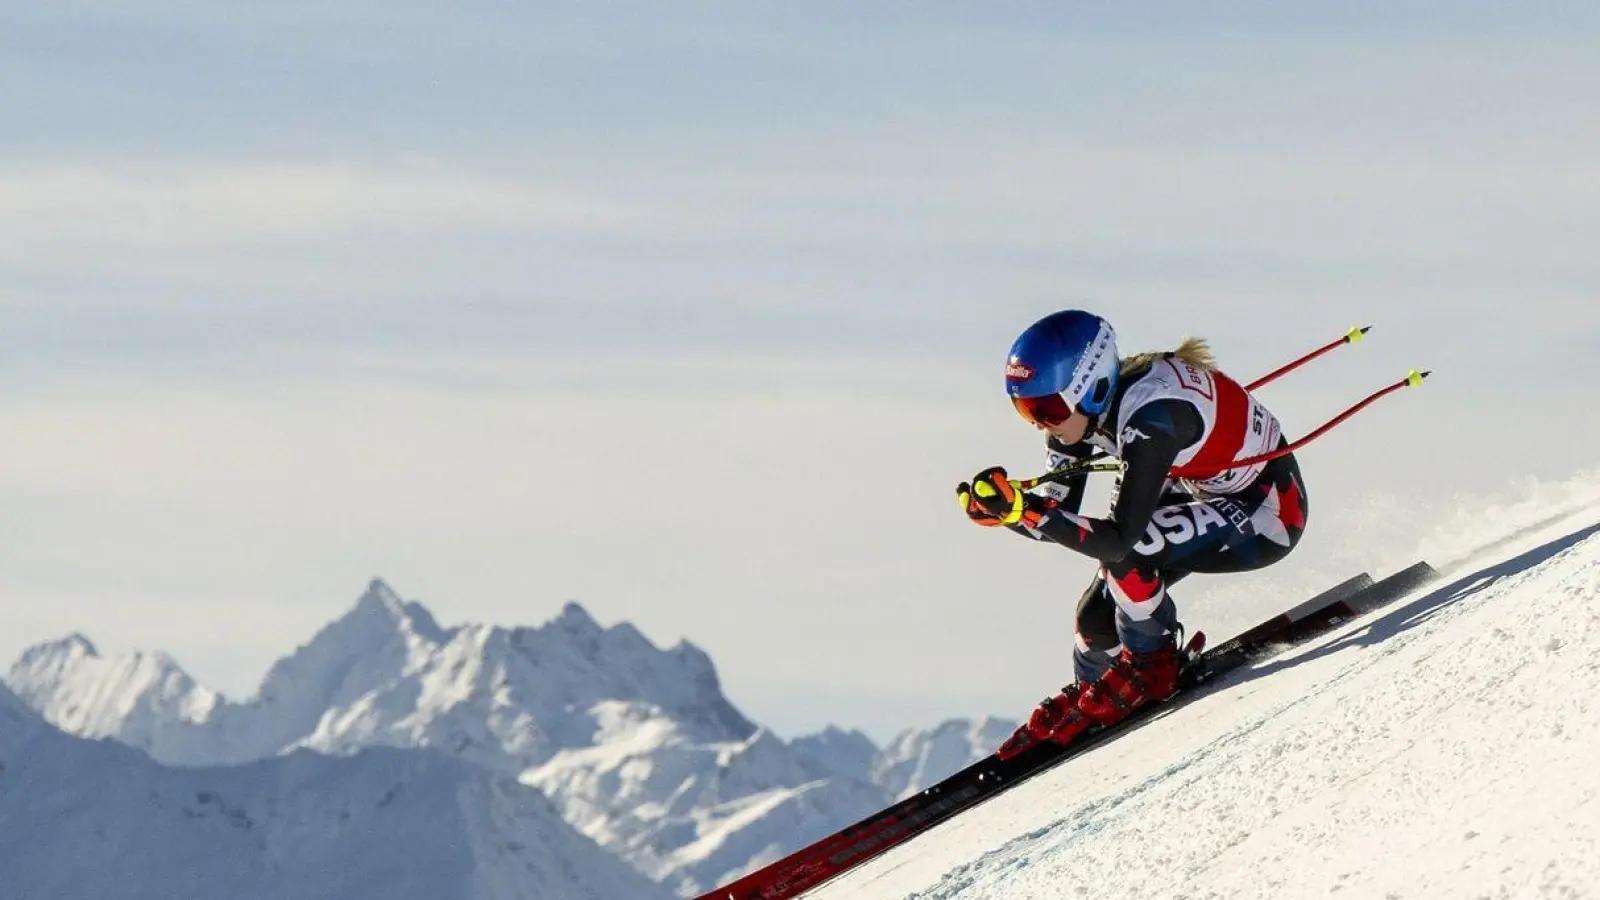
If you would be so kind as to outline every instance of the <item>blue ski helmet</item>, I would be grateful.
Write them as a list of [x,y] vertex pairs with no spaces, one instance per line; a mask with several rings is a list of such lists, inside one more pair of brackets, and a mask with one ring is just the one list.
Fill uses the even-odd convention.
[[1093,417],[1102,414],[1109,407],[1119,380],[1120,361],[1112,326],[1105,319],[1083,310],[1064,310],[1046,316],[1027,328],[1012,345],[1006,367],[1006,390],[1023,417],[1046,426],[1060,423],[1075,409]]

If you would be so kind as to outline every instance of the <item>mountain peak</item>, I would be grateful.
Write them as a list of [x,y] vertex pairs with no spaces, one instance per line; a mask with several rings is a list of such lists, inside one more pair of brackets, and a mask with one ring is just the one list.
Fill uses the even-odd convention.
[[24,663],[47,657],[68,660],[72,659],[99,658],[100,654],[93,642],[80,632],[74,632],[61,638],[37,644],[24,651],[18,663]]
[[581,633],[598,632],[603,630],[599,623],[589,614],[585,608],[575,601],[567,601],[555,621],[567,630]]
[[12,664],[9,676],[15,688],[19,681],[32,683],[41,679],[50,680],[58,678],[64,673],[77,670],[85,664],[100,661],[101,657],[95,645],[84,635],[75,632],[61,638],[36,644],[25,649]]
[[437,623],[430,612],[421,603],[405,601],[384,579],[374,577],[349,613],[336,623],[363,630],[361,623],[375,623],[382,632],[412,633],[434,642],[448,641],[448,634]]
[[876,747],[869,737],[859,729],[846,729],[830,724],[815,736],[830,740],[847,740],[859,742]]
[[365,591],[357,602],[357,607],[387,612],[397,616],[403,614],[405,602],[383,579],[375,577],[369,583]]
[[800,737],[791,742],[792,747],[819,762],[832,771],[862,782],[870,782],[872,768],[882,752],[869,737],[859,730],[846,730],[830,725],[821,732]]
[[273,740],[286,741],[309,732],[329,706],[347,704],[378,685],[390,682],[414,660],[428,654],[449,641],[452,635],[440,628],[428,611],[419,603],[405,601],[382,578],[374,578],[352,608],[341,617],[323,627],[305,644],[273,664],[261,683],[256,700],[279,709]]

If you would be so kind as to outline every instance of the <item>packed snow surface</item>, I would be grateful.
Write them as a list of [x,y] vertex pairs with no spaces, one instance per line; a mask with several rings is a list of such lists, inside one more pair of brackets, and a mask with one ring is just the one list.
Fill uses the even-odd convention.
[[1455,561],[1440,580],[1340,631],[1233,675],[1193,701],[1104,746],[1073,759],[809,894],[807,900],[1053,900],[1057,898],[1514,897],[1600,897],[1600,532],[1592,504],[1575,515],[1508,530],[1509,538]]

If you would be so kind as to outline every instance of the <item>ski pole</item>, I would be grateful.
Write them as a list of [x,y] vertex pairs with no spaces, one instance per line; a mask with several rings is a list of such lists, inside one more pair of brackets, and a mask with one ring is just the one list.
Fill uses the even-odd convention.
[[1339,339],[1315,350],[1244,386],[1247,391],[1252,391],[1275,380],[1279,377],[1339,347],[1360,342],[1373,326],[1354,327]]
[[1235,469],[1244,468],[1290,454],[1310,443],[1376,401],[1390,394],[1407,387],[1420,387],[1431,372],[1412,370],[1404,379],[1375,392],[1299,440],[1278,449],[1224,465],[1190,466],[1175,467],[1170,473],[1172,477],[1185,478],[1206,477]]
[[[1420,387],[1431,372],[1412,370],[1404,379],[1378,390],[1297,441],[1280,448],[1221,466],[1212,465],[1176,467],[1169,472],[1171,476],[1177,478],[1209,477],[1233,469],[1244,468],[1290,454],[1307,445],[1383,397],[1407,387]],[[1028,490],[1044,484],[1057,483],[1077,474],[1096,471],[1118,471],[1121,465],[1115,463],[1103,463],[1090,459],[1067,465],[1034,478],[1014,482],[1018,490]]]
[[[1275,380],[1281,376],[1339,347],[1360,342],[1367,333],[1372,330],[1372,326],[1359,326],[1353,328],[1340,338],[1314,350],[1307,354],[1250,383],[1245,389],[1250,392]],[[1043,484],[1059,482],[1072,475],[1093,471],[1116,471],[1121,467],[1114,463],[1099,463],[1109,455],[1099,451],[1087,459],[1072,463],[1035,478],[1015,481],[1018,490],[1028,490]]]
[[1104,471],[1120,471],[1120,463],[1099,462],[1107,455],[1100,452],[1093,457],[1065,465],[1033,478],[1011,481],[1018,491],[1026,491],[1041,485],[1061,482],[1074,475],[1091,472]]

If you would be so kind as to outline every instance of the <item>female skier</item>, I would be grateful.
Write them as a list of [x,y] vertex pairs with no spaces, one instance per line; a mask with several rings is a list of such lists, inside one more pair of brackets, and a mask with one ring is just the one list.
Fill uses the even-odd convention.
[[1308,497],[1293,454],[1242,466],[1234,465],[1285,446],[1277,418],[1241,385],[1216,369],[1204,340],[1187,339],[1174,351],[1119,358],[1114,330],[1102,317],[1078,309],[1049,314],[1025,330],[1012,346],[1005,370],[1007,392],[1020,415],[1046,434],[1047,463],[1053,469],[1103,452],[1121,461],[1122,471],[1108,517],[1091,519],[1079,513],[1088,475],[1082,473],[1034,492],[1019,490],[1001,467],[988,468],[957,487],[959,500],[971,521],[984,526],[1005,526],[1036,539],[1052,541],[1097,560],[1101,568],[1078,602],[1073,657],[1076,682],[1044,701],[999,751],[1009,757],[1043,740],[1066,745],[1092,726],[1113,724],[1148,702],[1164,699],[1176,691],[1181,660],[1176,648],[1178,616],[1167,587],[1190,573],[1227,573],[1260,569],[1285,557],[1298,543],[1306,523]]

